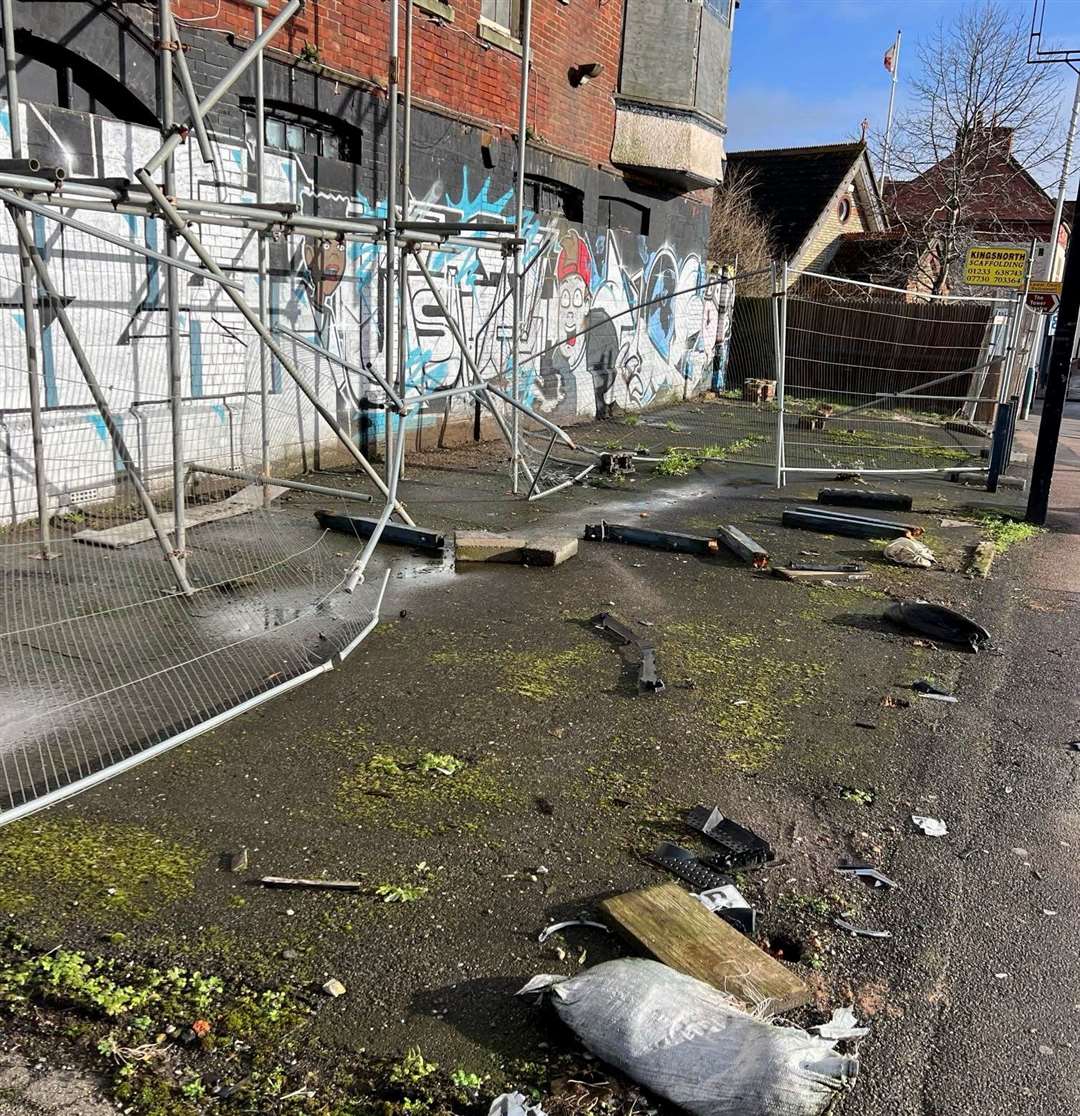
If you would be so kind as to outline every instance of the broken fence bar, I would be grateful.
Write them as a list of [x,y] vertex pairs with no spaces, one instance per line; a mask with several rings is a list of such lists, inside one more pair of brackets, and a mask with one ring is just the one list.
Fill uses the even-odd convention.
[[361,502],[371,502],[373,498],[370,494],[328,487],[320,485],[249,472],[208,466],[193,462],[187,467],[190,472],[222,477],[267,486],[273,485],[293,490]]
[[344,892],[359,892],[364,890],[369,886],[359,881],[343,880],[325,880],[279,877],[267,876],[260,879],[260,884],[265,887],[275,889],[297,889],[328,890]]
[[887,527],[903,528],[911,533],[912,537],[923,535],[923,528],[917,525],[904,523],[870,516],[862,516],[847,512],[826,510],[819,507],[803,505],[795,507],[795,511],[858,523],[872,522]]
[[747,535],[732,525],[717,527],[717,538],[721,542],[739,558],[748,563],[756,569],[766,569],[769,564],[769,555],[763,548]]
[[848,489],[826,488],[819,491],[817,497],[818,504],[833,506],[850,506],[910,511],[912,510],[913,498],[909,495]]
[[[387,523],[383,528],[381,541],[390,544],[410,546],[418,549],[441,552],[445,547],[445,537],[437,532],[424,529],[391,523]],[[378,521],[374,519],[336,514],[317,509],[314,514],[318,522],[323,528],[364,539],[370,538],[378,527]]]
[[877,521],[838,517],[822,512],[812,512],[800,509],[785,509],[782,514],[782,522],[784,526],[806,529],[828,534],[867,539],[912,537],[912,530],[905,525],[887,524]]
[[640,691],[659,693],[665,689],[665,683],[657,676],[655,656],[655,647],[651,641],[641,636],[608,613],[600,613],[594,619],[594,624],[600,629],[610,632],[622,641],[624,646],[634,647],[642,657],[639,665],[638,686]]
[[613,542],[659,549],[677,553],[712,556],[719,552],[719,542],[714,538],[660,531],[603,522],[597,525],[585,525],[584,536],[586,540]]

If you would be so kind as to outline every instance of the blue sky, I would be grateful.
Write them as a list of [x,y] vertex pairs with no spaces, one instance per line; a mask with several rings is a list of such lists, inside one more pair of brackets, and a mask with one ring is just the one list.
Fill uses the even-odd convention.
[[[890,82],[882,58],[900,28],[903,33],[897,101],[902,102],[906,82],[917,65],[917,42],[933,32],[941,20],[949,21],[964,5],[960,0],[744,0],[735,18],[727,120],[729,150],[837,142],[858,138],[860,121],[868,116],[873,131],[884,129]],[[1080,0],[1046,0],[1044,36],[1080,50]],[[1004,0],[1028,24],[1031,18],[1032,0]],[[1068,89],[1063,113],[1068,113],[1073,84],[1066,78]]]

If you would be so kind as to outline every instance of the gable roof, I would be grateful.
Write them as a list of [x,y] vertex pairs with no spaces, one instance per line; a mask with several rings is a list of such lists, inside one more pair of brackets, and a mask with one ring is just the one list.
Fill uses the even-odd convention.
[[728,152],[728,169],[747,173],[752,204],[770,225],[776,247],[793,260],[828,204],[858,161],[865,156],[866,146],[859,142],[819,146]]

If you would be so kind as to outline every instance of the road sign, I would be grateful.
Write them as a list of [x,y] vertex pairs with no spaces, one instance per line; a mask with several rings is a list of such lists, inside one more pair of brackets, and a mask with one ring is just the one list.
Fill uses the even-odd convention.
[[974,246],[968,251],[965,263],[964,281],[969,285],[1017,289],[1023,289],[1028,253],[1028,249],[1023,247]]
[[1052,313],[1057,309],[1059,302],[1059,297],[1055,294],[1047,292],[1037,292],[1031,291],[1027,296],[1026,300],[1028,307],[1040,313]]
[[1030,293],[1045,294],[1060,296],[1062,288],[1061,281],[1050,281],[1032,280],[1028,288]]

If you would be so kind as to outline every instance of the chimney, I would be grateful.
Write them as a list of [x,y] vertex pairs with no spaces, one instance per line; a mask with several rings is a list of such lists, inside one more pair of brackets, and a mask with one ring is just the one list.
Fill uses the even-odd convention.
[[982,124],[981,118],[977,118],[971,126],[962,128],[957,132],[956,147],[958,153],[964,145],[965,138],[970,135],[974,149],[1005,158],[1010,158],[1012,151],[1015,129],[1007,126],[987,126]]

